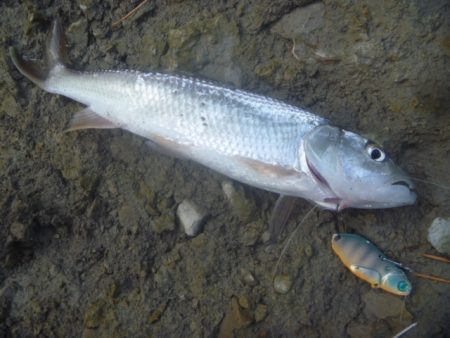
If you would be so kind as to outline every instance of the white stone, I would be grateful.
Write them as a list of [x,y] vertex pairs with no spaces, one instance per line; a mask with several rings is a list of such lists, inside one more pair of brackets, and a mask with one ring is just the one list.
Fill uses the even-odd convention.
[[274,277],[273,285],[274,289],[277,293],[281,294],[285,294],[288,293],[292,286],[293,282],[292,278],[290,276],[286,275],[278,275]]
[[226,182],[222,182],[222,189],[226,197],[229,201],[232,201],[234,196],[236,193],[235,189],[232,183],[228,181],[224,181]]
[[434,248],[441,253],[446,254],[450,254],[450,218],[446,218],[436,217],[433,221],[428,231],[428,239]]
[[193,237],[197,235],[202,231],[203,225],[205,221],[208,214],[205,209],[201,207],[189,199],[185,199],[179,205],[176,212],[179,223],[183,226],[185,233],[189,236]]

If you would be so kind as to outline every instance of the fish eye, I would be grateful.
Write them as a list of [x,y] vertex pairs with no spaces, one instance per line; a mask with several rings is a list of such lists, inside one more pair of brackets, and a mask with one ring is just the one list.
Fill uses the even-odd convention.
[[366,150],[371,159],[377,161],[377,162],[381,162],[385,160],[386,156],[385,152],[379,147],[372,143],[368,143],[366,146]]
[[404,281],[399,281],[401,282],[398,282],[397,286],[398,290],[402,292],[406,292],[408,289],[408,283]]

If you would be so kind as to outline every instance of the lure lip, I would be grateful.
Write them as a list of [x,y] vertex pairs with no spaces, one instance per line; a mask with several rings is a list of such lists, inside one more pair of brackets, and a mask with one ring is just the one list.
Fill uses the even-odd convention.
[[341,239],[342,238],[340,234],[338,233],[336,233],[332,235],[332,242],[335,242]]

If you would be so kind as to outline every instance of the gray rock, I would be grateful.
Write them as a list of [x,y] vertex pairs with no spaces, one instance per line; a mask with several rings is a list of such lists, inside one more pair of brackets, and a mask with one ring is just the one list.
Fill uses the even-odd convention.
[[428,240],[437,251],[444,254],[450,254],[450,218],[446,218],[437,217],[433,221],[428,231]]
[[192,201],[186,198],[178,207],[176,212],[179,223],[182,225],[187,235],[192,237],[198,235],[202,231],[203,225],[208,215],[207,211],[203,208],[196,204]]
[[256,213],[257,209],[254,200],[248,197],[244,189],[241,185],[233,183],[229,181],[222,182],[222,189],[225,195],[232,207],[234,212],[239,218],[242,222],[249,222],[253,221],[256,217]]
[[258,304],[256,307],[254,314],[255,322],[258,322],[256,323],[263,321],[266,317],[268,313],[268,309],[267,305],[263,304]]
[[82,55],[80,54],[85,53],[85,49],[88,44],[88,29],[87,31],[88,24],[87,19],[83,17],[79,20],[72,23],[67,29],[67,34],[71,42],[78,48],[77,54]]
[[151,227],[154,232],[160,234],[164,232],[169,232],[175,230],[175,218],[172,211],[171,211],[164,214],[159,217],[153,222],[151,223]]
[[364,311],[365,315],[372,315],[379,319],[384,319],[390,317],[396,316],[403,312],[403,316],[410,316],[408,312],[404,308],[403,299],[399,297],[386,293],[382,292],[378,290],[371,290],[363,295],[362,299],[365,304]]
[[350,323],[346,330],[348,335],[352,338],[368,338],[372,337],[372,329],[370,325],[366,325]]
[[123,227],[130,228],[139,223],[140,219],[139,215],[134,208],[130,205],[125,204],[120,206],[118,210],[118,216],[119,222]]
[[272,29],[272,33],[276,33],[288,39],[294,39],[297,37],[304,37],[313,31],[322,27],[324,23],[324,19],[325,7],[323,3],[319,2],[307,6],[299,8],[284,16]]
[[264,231],[265,227],[265,224],[261,221],[255,221],[241,227],[240,230],[239,239],[242,244],[246,246],[252,246],[256,244],[261,235]]

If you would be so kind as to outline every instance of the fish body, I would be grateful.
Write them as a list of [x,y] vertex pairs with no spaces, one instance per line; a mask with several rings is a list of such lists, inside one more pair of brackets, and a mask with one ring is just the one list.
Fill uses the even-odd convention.
[[382,149],[361,136],[330,125],[326,119],[299,108],[268,97],[226,87],[210,82],[189,77],[155,73],[144,73],[133,71],[114,71],[82,72],[71,70],[65,66],[64,43],[62,31],[59,23],[55,21],[44,64],[22,59],[14,49],[10,50],[11,57],[18,70],[32,81],[48,92],[63,95],[86,105],[86,109],[74,115],[69,130],[92,128],[121,128],[149,139],[155,145],[169,152],[202,164],[236,180],[286,196],[301,197],[312,201],[328,209],[393,207],[414,203],[416,197],[412,182],[385,154]]
[[113,126],[119,127],[151,140],[163,148],[200,163],[236,180],[270,191],[318,200],[336,197],[325,187],[318,187],[299,156],[302,139],[317,126],[326,124],[326,120],[318,116],[279,101],[259,95],[218,86],[214,83],[189,77],[157,73],[144,73],[132,71],[115,71],[80,73],[63,69],[58,77],[50,78],[46,85],[47,91],[69,97],[88,106],[89,110],[111,122]]
[[405,273],[396,263],[386,257],[373,243],[361,236],[355,234],[339,233],[332,236],[332,248],[347,268],[355,275],[371,284],[372,288],[380,288],[386,291],[397,295],[406,296],[411,292],[412,286]]

